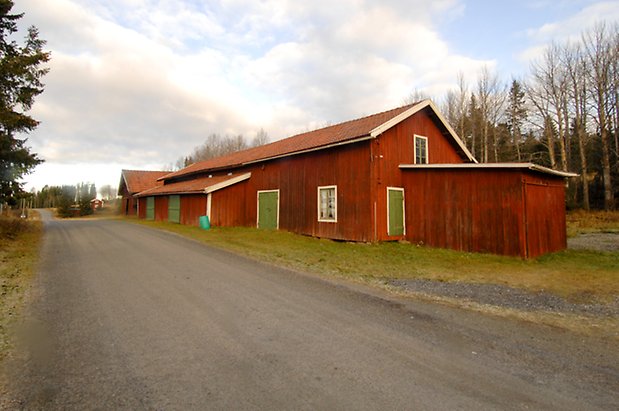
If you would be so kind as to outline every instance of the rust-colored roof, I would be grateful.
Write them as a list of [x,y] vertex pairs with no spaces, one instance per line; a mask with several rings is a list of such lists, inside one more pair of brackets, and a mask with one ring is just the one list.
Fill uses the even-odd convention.
[[247,179],[251,176],[251,172],[244,174],[230,175],[211,177],[205,177],[173,183],[162,185],[148,189],[137,194],[138,197],[162,195],[179,194],[205,193],[217,190]]
[[158,179],[170,173],[169,171],[155,171],[133,170],[122,170],[122,177],[129,193],[134,194],[157,186],[161,184]]
[[367,136],[376,128],[408,110],[417,104],[416,103],[380,113],[334,125],[313,131],[300,134],[268,144],[196,163],[176,172],[171,173],[162,178],[166,180],[181,176],[194,174],[213,170],[236,167],[244,164],[319,148],[346,142]]

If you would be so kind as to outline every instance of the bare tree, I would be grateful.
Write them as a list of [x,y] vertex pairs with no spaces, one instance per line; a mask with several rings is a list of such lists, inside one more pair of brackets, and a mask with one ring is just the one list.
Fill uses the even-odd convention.
[[[490,72],[487,66],[484,66],[480,72],[477,82],[476,94],[480,118],[482,145],[482,162],[488,162],[490,159],[489,155],[490,147],[490,138],[491,136],[490,127],[496,125],[502,114],[505,100],[505,89],[502,85],[497,74]],[[494,161],[498,161],[498,150],[496,136],[494,132],[494,127],[492,127],[492,141]]]
[[253,147],[261,146],[269,143],[270,139],[266,131],[262,128],[256,133],[256,135],[252,140],[250,146]]
[[573,117],[573,132],[578,144],[580,163],[581,182],[583,202],[582,203],[584,209],[589,211],[590,207],[588,176],[587,145],[586,143],[587,137],[587,119],[588,115],[586,70],[588,70],[581,46],[577,44],[567,44],[563,51],[562,60],[568,75],[568,96]]
[[616,167],[619,167],[619,24],[614,24],[611,42],[611,63],[612,61],[611,70],[611,81],[612,79],[611,89],[614,90],[613,95],[610,97],[614,98],[614,142]]
[[115,198],[116,198],[117,194],[116,190],[110,185],[108,184],[100,187],[99,192],[101,195],[102,199],[107,200],[111,200]]
[[611,67],[613,63],[611,60],[613,55],[607,27],[605,23],[601,23],[583,34],[582,40],[589,69],[588,72],[589,90],[602,145],[602,167],[604,191],[604,209],[609,210],[614,210],[614,195],[611,177],[609,132],[608,134],[609,120],[608,111],[610,107],[611,96],[615,93],[611,92]]
[[411,91],[409,95],[404,98],[403,102],[406,106],[407,105],[413,104],[430,98],[432,97],[427,93],[421,89],[416,88]]
[[507,124],[511,137],[513,146],[516,151],[516,157],[518,161],[522,161],[521,146],[522,131],[524,122],[527,116],[527,111],[525,103],[525,93],[522,85],[518,80],[513,79],[509,92],[507,110],[506,114],[507,118]]
[[443,110],[447,115],[448,122],[455,128],[458,135],[465,143],[471,138],[467,136],[467,131],[465,127],[467,120],[467,115],[469,96],[468,88],[462,72],[459,72],[457,80],[458,82],[458,88],[454,90],[450,90],[447,94],[443,106]]
[[[531,67],[532,80],[529,97],[533,102],[543,116],[545,124],[547,119],[551,120],[557,129],[557,138],[559,145],[559,152],[561,160],[561,170],[568,171],[568,160],[566,138],[566,133],[568,121],[567,106],[567,88],[568,76],[564,67],[561,62],[561,57],[562,51],[561,47],[554,43],[547,47],[541,60],[533,63]],[[549,152],[551,159],[552,167],[556,166],[554,159],[554,143],[549,142]]]

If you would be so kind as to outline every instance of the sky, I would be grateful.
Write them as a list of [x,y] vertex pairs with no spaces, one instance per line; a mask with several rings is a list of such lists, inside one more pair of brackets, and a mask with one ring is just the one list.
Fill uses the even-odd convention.
[[619,22],[619,1],[562,0],[471,1],[463,0],[311,0],[215,0],[17,0],[13,12],[26,13],[19,23],[22,28],[35,24],[51,55],[44,93],[39,96],[29,114],[41,122],[38,128],[27,136],[27,145],[46,161],[23,179],[25,189],[86,182],[118,186],[121,169],[161,170],[188,154],[213,133],[245,136],[249,141],[262,128],[273,141],[313,129],[401,106],[414,89],[439,99],[456,86],[458,73],[462,73],[471,85],[484,65],[507,81],[525,76],[531,63],[551,41],[564,41],[600,21]]

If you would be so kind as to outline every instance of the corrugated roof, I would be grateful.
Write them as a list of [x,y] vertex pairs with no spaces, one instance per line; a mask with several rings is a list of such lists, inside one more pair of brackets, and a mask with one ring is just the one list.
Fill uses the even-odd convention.
[[162,185],[148,189],[137,194],[138,197],[164,195],[205,193],[212,192],[236,183],[250,178],[251,173],[211,177],[205,177]]
[[415,103],[387,111],[313,131],[300,134],[265,145],[196,163],[176,172],[166,175],[165,180],[177,177],[213,170],[233,167],[253,162],[324,147],[355,140],[359,138],[369,136],[374,129],[412,108],[419,103]]
[[122,170],[121,174],[129,193],[134,194],[156,186],[161,184],[156,180],[170,173],[169,171],[157,171],[135,170]]

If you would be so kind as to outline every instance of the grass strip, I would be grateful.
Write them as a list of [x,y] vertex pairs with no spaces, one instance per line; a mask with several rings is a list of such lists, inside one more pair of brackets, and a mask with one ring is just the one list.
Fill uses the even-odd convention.
[[17,319],[22,309],[36,271],[36,264],[38,260],[39,248],[42,236],[42,223],[38,221],[23,220],[12,218],[0,217],[0,362],[6,355],[10,347],[9,328],[12,322]]

